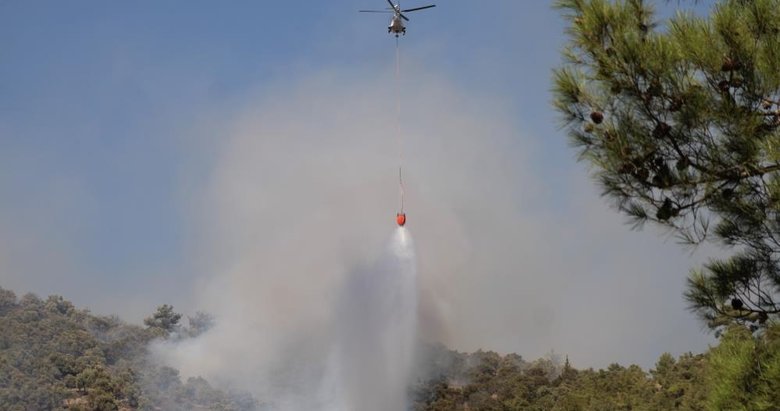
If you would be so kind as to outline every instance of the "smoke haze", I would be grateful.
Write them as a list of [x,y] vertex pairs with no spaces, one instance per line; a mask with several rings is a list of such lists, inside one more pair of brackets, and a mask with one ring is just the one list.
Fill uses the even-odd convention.
[[[317,322],[306,324],[304,318],[288,318],[302,329],[287,329],[285,335],[274,335],[279,326],[251,323],[251,327],[265,332],[257,335],[243,328],[247,326],[245,320],[236,318],[221,323],[214,329],[198,338],[181,341],[160,341],[152,345],[153,352],[167,362],[173,362],[186,373],[209,376],[218,382],[249,391],[270,403],[274,410],[319,410],[323,411],[356,410],[398,411],[409,408],[407,393],[413,368],[417,339],[417,282],[415,250],[410,234],[405,228],[397,228],[381,257],[371,265],[354,268],[334,290],[336,299],[332,305],[321,299],[319,308],[322,315]],[[245,337],[256,338],[240,343]],[[274,339],[276,344],[266,345]]]
[[[572,178],[565,187],[545,187],[533,157],[535,150],[500,103],[460,92],[455,86],[417,69],[407,69],[404,90],[415,90],[403,103],[408,225],[414,234],[419,252],[419,336],[425,341],[440,341],[458,350],[494,349],[536,359],[552,349],[585,366],[638,361],[637,352],[648,366],[663,351],[679,352],[707,339],[680,314],[684,307],[679,294],[685,279],[675,267],[691,261],[673,245],[662,245],[654,235],[632,233],[605,207],[586,178]],[[331,346],[350,276],[379,265],[398,202],[397,173],[398,141],[394,133],[393,90],[351,73],[325,73],[308,78],[283,92],[263,96],[224,132],[224,150],[219,152],[214,173],[193,214],[201,230],[195,256],[209,274],[200,280],[194,305],[214,314],[219,325],[199,340],[158,351],[185,375],[198,375],[235,385],[278,403],[301,404],[299,387],[313,387],[310,381],[326,381],[328,367],[310,366],[334,361]],[[309,409],[329,402],[326,388],[307,398]],[[378,73],[390,82],[391,72]]]
[[[183,152],[193,171],[178,182],[189,247],[182,253],[186,262],[174,277],[158,266],[159,275],[121,266],[121,274],[93,278],[110,269],[90,262],[79,247],[98,208],[88,187],[67,174],[38,186],[0,204],[0,266],[4,286],[21,292],[60,293],[106,313],[116,312],[138,321],[160,303],[173,303],[180,312],[209,311],[217,317],[221,327],[197,353],[198,361],[180,364],[189,374],[228,374],[239,381],[282,361],[276,354],[299,336],[323,334],[345,275],[358,267],[374,264],[381,256],[398,204],[397,170],[398,160],[392,67],[369,73],[336,67],[263,89],[250,98],[192,120],[196,127]],[[529,134],[502,100],[459,87],[438,72],[418,68],[410,58],[403,70],[403,117],[408,216],[418,249],[421,337],[461,350],[491,349],[536,358],[550,350],[569,355],[575,366],[605,366],[612,362],[652,365],[660,353],[703,349],[709,340],[681,300],[685,270],[702,260],[700,252],[694,260],[670,241],[665,245],[653,231],[631,232],[597,196],[597,189],[578,167],[543,163],[545,152],[536,144],[542,137]],[[0,178],[5,189],[16,180],[6,172]],[[25,169],[10,161],[11,169]],[[543,138],[562,140],[558,134]]]
[[[196,340],[156,348],[159,355],[188,376],[198,375],[253,391],[259,398],[318,410],[335,403],[341,374],[336,373],[338,337],[352,279],[382,271],[398,205],[397,171],[400,147],[396,134],[392,38],[385,37],[383,20],[344,14],[371,5],[358,0],[347,4],[242,3],[218,8],[207,2],[185,8],[138,2],[80,8],[50,1],[45,8],[25,1],[4,4],[5,54],[0,99],[0,286],[22,293],[61,294],[78,305],[139,323],[162,303],[173,304],[178,312],[207,311],[215,316],[219,326]],[[404,41],[402,74],[404,163],[409,231],[414,234],[417,265],[419,338],[464,351],[481,349],[516,353],[533,360],[552,350],[570,358],[575,367],[604,367],[615,361],[651,367],[662,352],[702,351],[712,339],[686,309],[681,295],[687,270],[701,263],[709,250],[690,255],[649,227],[639,233],[630,231],[617,213],[609,210],[555,126],[548,93],[550,69],[559,62],[565,22],[544,2],[496,2],[487,8],[453,3],[415,21],[412,35]],[[258,15],[275,16],[258,24]]]

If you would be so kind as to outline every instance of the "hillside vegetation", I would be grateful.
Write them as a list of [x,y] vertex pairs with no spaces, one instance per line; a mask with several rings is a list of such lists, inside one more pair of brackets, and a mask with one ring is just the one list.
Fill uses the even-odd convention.
[[515,353],[503,356],[493,352],[457,353],[441,347],[432,347],[424,357],[429,359],[428,369],[434,369],[433,377],[419,383],[414,390],[416,411],[473,410],[554,410],[558,411],[653,410],[780,410],[780,327],[772,323],[765,332],[752,333],[749,326],[733,325],[722,334],[719,345],[702,354],[684,354],[677,358],[667,353],[661,355],[653,369],[646,371],[635,364],[627,367],[615,364],[601,370],[574,368],[566,357],[562,362],[556,355],[528,363]]
[[[646,371],[635,365],[626,367],[614,364],[603,370],[575,369],[566,358],[553,355],[530,362],[515,354],[502,355],[492,352],[458,353],[440,345],[426,347],[418,358],[420,373],[410,391],[414,411],[474,410],[778,410],[780,402],[780,328],[773,323],[764,332],[754,333],[746,326],[734,325],[721,336],[720,344],[704,354],[685,354],[677,358],[663,353],[652,370]],[[199,314],[189,318],[187,327],[179,324],[182,316],[164,304],[140,326],[127,324],[114,316],[98,316],[77,308],[63,297],[53,296],[43,299],[29,293],[18,299],[13,292],[0,288],[0,410],[16,411],[59,410],[158,410],[171,411],[208,410],[241,411],[273,409],[272,404],[264,404],[246,393],[229,392],[214,387],[202,378],[181,379],[178,371],[152,360],[147,348],[154,339],[192,338],[207,330],[213,322],[208,315]]]
[[515,354],[503,356],[493,352],[479,352],[471,354],[452,353],[438,358],[451,363],[446,367],[451,371],[416,387],[417,410],[441,411],[446,410],[678,410],[706,410],[705,395],[706,391],[705,374],[707,355],[686,354],[677,359],[668,354],[662,355],[653,371],[647,372],[635,365],[627,367],[616,364],[610,366],[605,370],[576,370],[566,358],[562,364],[554,357],[527,362]]
[[[203,378],[191,378],[183,382],[177,370],[151,362],[147,349],[148,343],[156,338],[166,338],[182,316],[172,312],[171,306],[163,306],[146,321],[147,328],[126,324],[116,317],[97,316],[75,308],[73,304],[59,296],[52,296],[44,300],[30,293],[18,299],[13,292],[0,288],[0,410],[9,411],[68,410],[170,410],[174,411],[209,410],[258,410],[258,402],[249,395],[224,392],[214,388]],[[183,332],[196,332],[192,325]]]

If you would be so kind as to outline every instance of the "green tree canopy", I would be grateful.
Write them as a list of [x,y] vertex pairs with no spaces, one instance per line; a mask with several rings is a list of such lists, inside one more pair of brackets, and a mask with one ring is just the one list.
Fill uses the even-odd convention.
[[157,311],[150,317],[144,319],[144,323],[147,327],[159,329],[168,333],[175,331],[178,327],[182,315],[173,311],[173,306],[166,304],[158,307]]
[[687,243],[697,244],[709,237],[718,241],[733,252],[730,258],[712,261],[691,273],[686,296],[693,309],[715,328],[734,320],[750,323],[754,328],[763,327],[780,312],[780,179],[780,0],[723,0],[715,3],[709,17],[680,12],[664,24],[658,22],[652,6],[643,0],[558,0],[557,4],[569,22],[565,62],[554,72],[554,102],[579,153],[593,168],[606,196],[638,226],[649,220],[674,230]]
[[[177,370],[167,367],[151,356],[147,348],[149,343],[163,334],[175,329],[181,316],[173,312],[173,308],[167,305],[160,307],[147,323],[147,329],[125,323],[115,316],[101,317],[79,309],[61,296],[51,296],[44,300],[32,294],[27,294],[17,301],[15,294],[0,287],[0,410],[18,411],[33,410],[59,410],[63,409],[87,411],[96,410],[160,410],[181,411],[213,409],[243,411],[260,409],[260,404],[247,393],[228,393],[211,386],[204,379],[191,379],[183,383]],[[206,323],[203,314],[194,316]]]

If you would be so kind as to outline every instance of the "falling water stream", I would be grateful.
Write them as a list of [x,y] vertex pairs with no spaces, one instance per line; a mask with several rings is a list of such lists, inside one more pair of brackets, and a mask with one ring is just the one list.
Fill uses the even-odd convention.
[[416,261],[413,242],[407,229],[399,227],[395,232],[384,254],[375,264],[355,270],[350,276],[344,288],[337,312],[336,326],[338,336],[330,363],[330,377],[325,380],[335,399],[328,408],[333,410],[354,411],[362,410],[383,411],[402,411],[409,408],[407,394],[412,367],[417,324],[417,284]]

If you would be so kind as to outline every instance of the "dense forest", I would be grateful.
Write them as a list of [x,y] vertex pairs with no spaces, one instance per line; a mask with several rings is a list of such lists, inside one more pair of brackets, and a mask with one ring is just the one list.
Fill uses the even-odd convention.
[[471,354],[460,354],[438,347],[438,355],[427,356],[442,372],[439,376],[415,387],[416,410],[561,410],[780,410],[780,330],[775,327],[767,334],[760,337],[754,336],[746,327],[736,326],[725,332],[719,345],[702,354],[687,353],[675,358],[667,353],[661,355],[653,369],[647,371],[636,365],[624,366],[613,364],[602,370],[587,369],[579,370],[572,366],[566,357],[563,361],[553,356],[528,363],[515,353],[503,356],[493,352],[478,352]]
[[149,342],[159,338],[172,338],[171,332],[176,330],[176,338],[188,338],[204,331],[208,324],[208,317],[201,314],[191,318],[187,327],[179,327],[181,315],[173,312],[172,307],[165,305],[145,321],[145,327],[127,324],[116,317],[97,316],[76,307],[59,295],[41,299],[30,293],[19,298],[11,291],[0,288],[0,410],[9,411],[68,410],[182,410],[259,410],[259,403],[248,394],[227,392],[216,389],[202,378],[190,378],[183,382],[177,370],[154,363],[147,349]]
[[[652,370],[614,364],[603,370],[577,369],[566,358],[552,355],[529,362],[516,354],[500,355],[493,352],[459,353],[442,346],[427,346],[419,356],[421,372],[410,392],[416,410],[714,410],[730,409],[776,410],[780,401],[780,328],[772,325],[763,333],[752,333],[747,327],[735,325],[725,331],[718,346],[703,354],[685,354],[677,358],[663,353]],[[226,391],[212,386],[202,378],[189,378],[183,382],[177,370],[151,360],[147,347],[152,340],[163,338],[192,338],[207,330],[212,322],[208,315],[198,314],[190,318],[187,325],[179,324],[183,316],[164,304],[139,326],[125,323],[118,318],[93,315],[59,296],[42,299],[30,293],[18,298],[12,291],[0,289],[0,409],[12,411],[43,410],[261,410],[274,408],[246,393]]]

